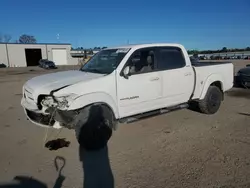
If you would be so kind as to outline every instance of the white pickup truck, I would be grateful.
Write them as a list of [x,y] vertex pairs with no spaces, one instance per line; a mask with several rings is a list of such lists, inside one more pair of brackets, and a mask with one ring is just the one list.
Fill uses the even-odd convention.
[[76,129],[77,135],[79,138],[79,132],[84,125],[91,119],[100,120],[104,120],[104,126],[108,126],[111,130],[115,128],[118,122],[130,122],[149,115],[163,113],[178,109],[185,108],[193,102],[197,103],[201,112],[207,114],[213,114],[217,112],[223,99],[224,92],[232,88],[233,84],[234,67],[232,63],[222,63],[208,62],[192,64],[188,54],[184,47],[179,44],[145,44],[141,45],[132,45],[113,48],[108,48],[101,51],[94,56],[84,65],[78,70],[67,71],[48,74],[36,77],[26,82],[23,88],[23,97],[21,103],[29,120],[35,124],[48,127]]

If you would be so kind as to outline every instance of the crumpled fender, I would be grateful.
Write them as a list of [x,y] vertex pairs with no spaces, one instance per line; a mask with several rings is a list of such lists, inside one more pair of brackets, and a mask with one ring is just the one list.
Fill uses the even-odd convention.
[[91,104],[99,103],[103,103],[110,107],[110,108],[113,112],[116,118],[118,119],[119,115],[118,113],[118,109],[116,104],[114,100],[109,94],[102,92],[95,92],[97,93],[92,93],[83,95],[78,97],[73,101],[72,102],[67,110],[74,110],[82,108],[87,106]]
[[208,76],[206,80],[200,96],[200,99],[204,99],[206,94],[209,87],[213,82],[217,82],[219,81],[221,83],[222,91],[224,91],[223,85],[224,81],[223,77],[219,74],[212,74]]

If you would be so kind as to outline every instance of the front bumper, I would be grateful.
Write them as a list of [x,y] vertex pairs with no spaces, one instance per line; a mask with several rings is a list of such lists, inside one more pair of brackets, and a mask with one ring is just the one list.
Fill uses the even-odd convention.
[[50,108],[49,112],[46,114],[41,110],[39,110],[36,104],[28,102],[25,98],[22,98],[21,104],[23,107],[26,115],[29,120],[33,123],[39,126],[44,127],[56,128],[57,129],[65,127],[65,128],[72,129],[75,127],[76,121],[77,120],[76,117],[78,116],[78,112],[74,110],[75,111],[66,111],[60,110],[55,107],[54,108]]
[[21,103],[21,104],[24,109],[25,114],[30,121],[36,125],[43,127],[59,128],[63,128],[62,127],[59,122],[55,121],[52,117],[52,115],[44,115],[41,110],[39,110],[35,103],[31,103],[29,102],[24,98],[22,98]]

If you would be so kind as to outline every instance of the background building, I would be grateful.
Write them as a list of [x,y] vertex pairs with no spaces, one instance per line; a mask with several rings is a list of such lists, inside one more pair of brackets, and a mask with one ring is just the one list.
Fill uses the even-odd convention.
[[47,59],[55,62],[56,65],[74,65],[78,64],[78,59],[76,58],[72,58],[71,53],[70,55],[71,48],[71,44],[29,44],[7,43],[0,43],[0,64],[4,64],[8,67],[20,67],[33,66],[37,66],[40,59]]

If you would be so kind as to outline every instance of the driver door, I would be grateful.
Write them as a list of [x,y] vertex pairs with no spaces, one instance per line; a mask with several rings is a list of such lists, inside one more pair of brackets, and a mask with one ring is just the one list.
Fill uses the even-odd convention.
[[155,48],[148,48],[144,49],[141,49],[134,52],[131,56],[128,61],[123,68],[129,66],[130,72],[127,78],[117,73],[117,92],[119,109],[119,113],[121,118],[153,110],[158,109],[161,105],[160,100],[162,96],[161,82],[162,80],[158,71],[155,71],[156,66],[155,55]]

